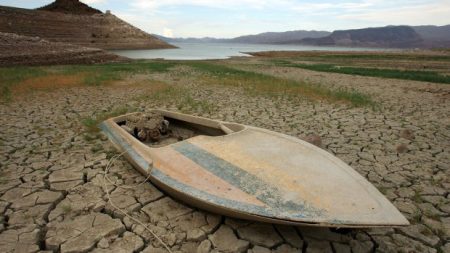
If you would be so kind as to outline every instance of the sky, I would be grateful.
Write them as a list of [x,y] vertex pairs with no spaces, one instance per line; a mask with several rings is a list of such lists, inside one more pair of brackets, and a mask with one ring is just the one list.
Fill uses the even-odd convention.
[[[434,1],[420,0],[347,0],[341,1],[329,0],[203,0],[81,0],[81,1],[103,11],[110,10],[115,15],[145,31],[170,37],[206,37],[227,38],[270,31],[277,32],[296,30],[322,30],[329,31],[391,25],[445,25],[450,24],[450,0],[438,0]],[[12,6],[24,8],[36,8],[52,2],[52,0],[0,0],[0,5]]]

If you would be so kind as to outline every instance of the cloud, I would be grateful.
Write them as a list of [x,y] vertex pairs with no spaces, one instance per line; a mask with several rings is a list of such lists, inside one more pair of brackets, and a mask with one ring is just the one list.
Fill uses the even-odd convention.
[[[116,15],[128,22],[148,32],[167,35],[187,37],[191,36],[198,37],[208,36],[223,37],[232,37],[269,31],[306,30],[336,30],[401,24],[412,25],[426,24],[437,25],[449,24],[448,18],[450,14],[450,0],[324,0],[126,0],[80,0],[101,10],[109,9]],[[54,0],[0,0],[0,5],[8,5],[29,8],[35,8],[47,4]]]
[[173,30],[168,28],[164,28],[163,31],[163,36],[167,37],[172,38],[174,37]]
[[249,9],[259,9],[272,6],[278,5],[285,2],[293,2],[289,0],[282,0],[278,1],[270,0],[217,0],[213,1],[209,0],[131,0],[131,6],[140,9],[152,10],[156,10],[163,7],[178,6],[190,6],[205,7],[221,9],[240,9],[244,8]]
[[391,24],[418,25],[434,24],[437,25],[445,25],[449,23],[450,9],[450,1],[438,1],[434,4],[424,3],[417,3],[413,5],[405,5],[401,6],[395,5],[388,6],[385,8],[373,9],[362,12],[345,13],[336,17],[339,19],[344,20],[369,22],[374,24],[385,25]]

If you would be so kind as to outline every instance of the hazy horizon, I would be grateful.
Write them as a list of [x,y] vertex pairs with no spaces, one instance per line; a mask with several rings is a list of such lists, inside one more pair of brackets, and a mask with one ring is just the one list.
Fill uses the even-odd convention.
[[[147,32],[168,37],[192,37],[199,38],[203,37],[230,38],[245,35],[267,32],[280,32],[298,30],[316,30],[327,31],[375,27],[390,25],[447,25],[450,14],[450,0],[431,1],[417,0],[408,1],[366,0],[341,2],[333,0],[314,1],[310,0],[305,1],[285,0],[276,1],[272,0],[220,0],[216,1],[198,0],[158,0],[130,0],[125,2],[118,0],[80,0],[83,2],[103,11],[110,10],[119,17]],[[0,5],[28,8],[36,8],[54,2],[50,0],[0,0]]]

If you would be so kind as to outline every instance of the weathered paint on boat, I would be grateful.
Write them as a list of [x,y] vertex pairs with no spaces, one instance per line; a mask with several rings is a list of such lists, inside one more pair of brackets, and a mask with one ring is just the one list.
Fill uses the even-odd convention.
[[188,204],[214,212],[234,217],[283,224],[308,225],[339,227],[358,227],[403,226],[409,224],[402,214],[369,182],[341,160],[321,149],[301,140],[289,136],[258,128],[213,120],[177,113],[159,110],[155,110],[170,118],[198,124],[219,129],[227,129],[228,134],[220,136],[208,136],[202,135],[159,148],[148,147],[121,128],[116,122],[124,121],[126,115],[110,119],[102,123],[101,128],[120,151],[127,151],[125,155],[142,174],[149,175],[152,182],[175,197]]

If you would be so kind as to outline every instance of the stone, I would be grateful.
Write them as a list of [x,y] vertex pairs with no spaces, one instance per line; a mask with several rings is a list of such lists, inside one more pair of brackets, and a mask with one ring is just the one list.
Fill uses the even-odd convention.
[[1,194],[9,190],[14,189],[18,189],[14,187],[16,187],[22,183],[23,182],[19,179],[12,179],[14,180],[9,180],[5,182],[1,182],[0,185],[0,194]]
[[[142,238],[133,233],[126,231],[123,236],[124,237],[118,238],[111,244],[107,246],[110,246],[105,248],[99,249],[95,249],[91,252],[96,253],[105,253],[109,252],[122,253],[126,253],[137,252],[143,249],[144,247],[144,242]],[[99,242],[100,245],[100,243],[104,238]]]
[[149,203],[157,200],[163,197],[165,195],[164,194],[151,184],[147,183],[139,186],[138,188],[134,189],[135,191],[135,195],[138,195],[137,199],[141,205],[145,205]]
[[327,241],[312,240],[308,240],[307,243],[306,253],[333,253],[330,243]]
[[48,180],[50,184],[55,183],[72,181],[81,180],[83,179],[83,168],[82,166],[79,166],[75,167],[58,170],[51,173],[48,179]]
[[414,252],[433,253],[437,253],[437,250],[426,246],[420,242],[412,239],[400,234],[394,234],[392,237],[394,242],[397,246],[397,250],[401,252]]
[[428,216],[442,216],[446,215],[446,214],[442,212],[437,209],[430,203],[422,203],[418,204],[419,209],[423,212],[422,213]]
[[[168,223],[175,230],[179,232],[188,232],[195,229],[200,230],[200,228],[204,227],[208,225],[205,213],[197,211],[190,213],[187,214],[173,219],[168,222],[166,221],[162,221],[157,224],[159,225],[163,223]],[[199,231],[195,232],[194,233],[194,234],[198,234],[201,232]],[[205,234],[204,230],[202,230],[203,234]]]
[[318,135],[314,134],[310,134],[312,135],[309,135],[303,138],[303,140],[308,142],[318,147],[322,147],[322,138]]
[[302,249],[293,248],[293,247],[287,244],[282,244],[274,250],[271,252],[276,253],[301,253],[302,251]]
[[398,246],[394,244],[393,240],[391,237],[385,236],[374,236],[372,237],[378,246],[377,249],[377,251],[381,252],[392,253],[397,253],[398,251]]
[[15,212],[9,215],[8,225],[25,224],[34,224],[43,225],[46,223],[45,220],[49,212],[53,207],[50,203],[46,205],[38,205],[23,209]]
[[270,248],[282,242],[282,239],[275,230],[273,226],[271,225],[259,223],[255,223],[248,226],[237,229],[237,232],[240,238],[250,241],[253,244]]
[[333,248],[335,253],[352,253],[352,251],[349,245],[344,244],[340,243],[337,243],[333,242],[332,244],[332,248]]
[[206,217],[207,225],[202,226],[201,228],[206,234],[210,234],[211,232],[216,230],[219,227],[222,220],[222,217],[218,215],[209,213],[206,213]]
[[403,143],[399,144],[396,147],[397,154],[398,153],[400,154],[408,152],[409,148],[408,150],[408,145]]
[[247,253],[269,253],[273,252],[269,249],[256,245],[257,246],[255,246],[251,249],[248,250]]
[[53,166],[53,163],[51,162],[44,161],[46,162],[36,162],[32,163],[30,167],[34,170],[46,170],[52,166]]
[[54,221],[47,224],[48,231],[45,237],[45,242],[48,249],[52,250],[56,250],[60,247],[62,252],[84,252],[93,248],[98,241],[107,236],[121,233],[125,231],[125,228],[120,220],[111,218],[110,216],[100,213],[93,213],[86,215],[77,217],[73,220],[61,222]]
[[292,246],[296,248],[302,249],[303,247],[303,241],[293,226],[287,226],[277,225],[276,228],[286,242]]
[[238,239],[230,227],[226,225],[222,225],[215,233],[209,236],[209,240],[211,241],[215,248],[216,248],[220,251],[229,252],[244,252],[248,249],[249,245],[249,242],[242,240]]
[[354,253],[368,253],[373,252],[374,246],[373,242],[368,240],[366,241],[351,240],[350,243],[351,251]]
[[39,228],[35,225],[17,225],[11,226],[7,230],[0,233],[0,252],[39,252],[39,247],[38,243],[39,243],[40,232]]
[[78,186],[83,184],[83,180],[73,180],[75,181],[63,182],[53,183],[50,185],[50,189],[52,190],[61,191],[68,191]]
[[156,248],[152,246],[154,245],[151,245],[149,246],[142,251],[141,253],[167,253],[167,250],[163,248]]
[[441,246],[441,252],[445,253],[450,252],[450,243],[446,243],[445,245]]
[[209,253],[212,245],[211,241],[207,240],[205,240],[201,242],[198,247],[196,251],[196,253]]
[[0,214],[3,214],[6,210],[9,205],[9,203],[5,201],[0,201]]
[[98,248],[105,249],[109,247],[109,242],[106,238],[102,238],[98,243],[97,246]]
[[420,213],[420,211],[417,206],[410,202],[404,201],[395,201],[394,203],[397,208],[403,213],[409,214],[411,216],[415,215],[418,213]]
[[[132,232],[140,236],[146,241],[154,241],[155,239],[154,235],[152,234],[155,234],[160,237],[163,241],[167,243],[167,238],[165,238],[170,232],[165,228],[157,226],[150,224],[145,224],[147,228],[151,230],[154,233],[150,233],[143,225],[137,224],[132,226]],[[157,247],[161,246],[158,244],[156,244]]]
[[187,233],[187,237],[185,238],[189,241],[193,241],[196,242],[204,240],[206,237],[206,235],[204,231],[200,229],[196,228],[196,229],[189,230]]
[[[140,207],[140,205],[134,197],[128,192],[119,188],[115,189],[110,195],[110,201],[107,203],[105,208],[107,213],[111,214],[114,217],[122,218],[125,216],[121,211],[128,213],[128,214],[134,211],[137,211]],[[112,202],[116,207],[114,207],[111,205],[111,201]],[[115,208],[119,208],[121,210],[119,210]]]
[[400,133],[400,137],[408,140],[413,140],[415,137],[413,131],[409,129],[403,129]]
[[50,221],[54,220],[59,217],[64,217],[68,218],[77,216],[84,213],[87,213],[92,210],[97,212],[101,210],[106,204],[103,198],[104,194],[102,188],[91,183],[86,183],[86,184],[73,188],[65,198],[50,212],[49,217]]
[[156,222],[164,220],[169,220],[188,213],[192,212],[192,209],[179,203],[175,201],[170,197],[166,197],[159,200],[150,203],[143,207],[141,210],[149,216],[152,222]]
[[2,195],[0,199],[5,200],[3,201],[8,202],[10,203],[14,202],[18,199],[24,198],[32,193],[31,189],[18,187],[19,188],[14,188],[7,191]]
[[421,224],[415,224],[417,225],[413,225],[399,228],[399,230],[408,236],[418,240],[430,246],[436,246],[439,242],[440,241],[439,237],[435,236],[427,227]]
[[[24,182],[28,183],[28,185],[39,186],[43,185],[44,180],[49,174],[50,173],[44,170],[38,170],[36,171],[35,171],[22,177],[22,178]],[[37,188],[36,186],[35,188]],[[23,188],[23,185],[22,186]]]
[[17,200],[12,203],[11,208],[15,209],[19,209],[28,208],[38,204],[52,204],[62,199],[64,195],[60,192],[55,192],[46,190],[42,190],[31,194]]
[[441,231],[443,235],[442,235],[445,240],[450,240],[450,217],[445,217],[447,218],[441,218],[441,220],[443,224],[442,226],[443,228]]

